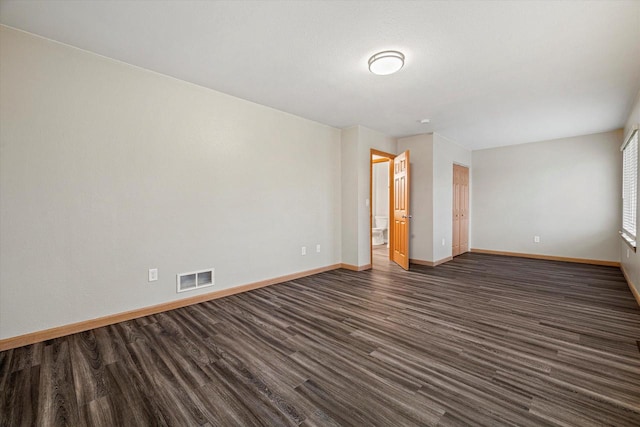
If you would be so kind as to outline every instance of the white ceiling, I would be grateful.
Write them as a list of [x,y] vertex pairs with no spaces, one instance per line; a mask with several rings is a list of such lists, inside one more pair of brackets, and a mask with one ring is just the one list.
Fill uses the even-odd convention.
[[[20,1],[0,1],[0,23],[21,29],[116,59],[340,128],[360,124],[396,137],[435,131],[469,148],[476,149],[593,133],[622,127],[640,86],[640,1],[425,2],[381,1],[253,1]],[[367,71],[367,60],[374,52],[392,48],[406,53],[406,66],[393,76],[375,76]],[[422,118],[432,119],[428,126],[417,122]]]

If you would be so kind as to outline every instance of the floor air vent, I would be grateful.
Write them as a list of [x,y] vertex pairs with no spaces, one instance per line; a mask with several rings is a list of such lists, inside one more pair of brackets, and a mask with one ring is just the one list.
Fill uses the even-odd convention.
[[195,272],[177,274],[177,292],[183,292],[210,286],[213,286],[214,282],[214,268]]

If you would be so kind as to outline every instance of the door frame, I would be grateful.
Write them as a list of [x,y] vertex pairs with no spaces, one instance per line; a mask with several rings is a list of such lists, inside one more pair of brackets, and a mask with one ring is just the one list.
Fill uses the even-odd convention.
[[[373,269],[373,247],[372,243],[373,215],[373,167],[374,163],[388,162],[389,168],[389,212],[388,216],[390,225],[393,217],[394,186],[392,185],[393,179],[393,161],[397,155],[374,149],[370,149],[370,153],[369,158],[370,162],[369,185],[369,228],[370,234],[369,238],[370,254],[370,261]],[[393,260],[393,227],[389,226],[388,229],[388,254],[389,260]],[[387,160],[382,160],[374,161],[373,155],[376,155],[384,158]]]

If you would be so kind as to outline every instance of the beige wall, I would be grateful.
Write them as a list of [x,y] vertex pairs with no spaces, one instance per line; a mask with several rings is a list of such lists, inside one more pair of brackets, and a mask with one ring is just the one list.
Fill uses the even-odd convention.
[[[619,150],[622,136],[621,130],[603,133],[478,151],[473,152],[472,244],[474,248],[611,261],[619,261],[620,244],[618,234],[621,212],[621,154]],[[534,243],[534,235],[540,236],[540,243]]]
[[[269,278],[341,262],[341,158],[340,130],[50,41],[3,27],[0,34],[0,148],[0,339],[178,299]],[[216,287],[176,295],[176,273],[214,267]],[[147,269],[159,268],[159,281],[147,283]],[[303,244],[308,248],[307,256],[300,256]],[[315,244],[321,244],[322,253],[315,253]]]
[[[632,283],[636,290],[640,293],[640,253],[631,251],[628,245],[620,239],[619,244],[620,257],[622,266],[628,278]],[[632,128],[640,123],[640,91],[630,113],[625,126],[623,135],[620,141],[620,146],[623,142],[623,138],[627,137]],[[638,201],[640,202],[640,198],[638,196]],[[636,210],[640,213],[640,209]],[[640,189],[639,190],[639,194],[640,197]]]

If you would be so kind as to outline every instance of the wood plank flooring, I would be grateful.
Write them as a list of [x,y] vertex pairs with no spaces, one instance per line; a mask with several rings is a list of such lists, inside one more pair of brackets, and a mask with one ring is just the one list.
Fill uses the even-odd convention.
[[521,425],[640,426],[640,312],[618,268],[514,258],[470,253],[435,268],[415,266],[408,273],[387,263],[383,255],[376,255],[373,271],[357,272],[337,270],[241,294],[0,353],[0,426],[165,426],[290,426]]

